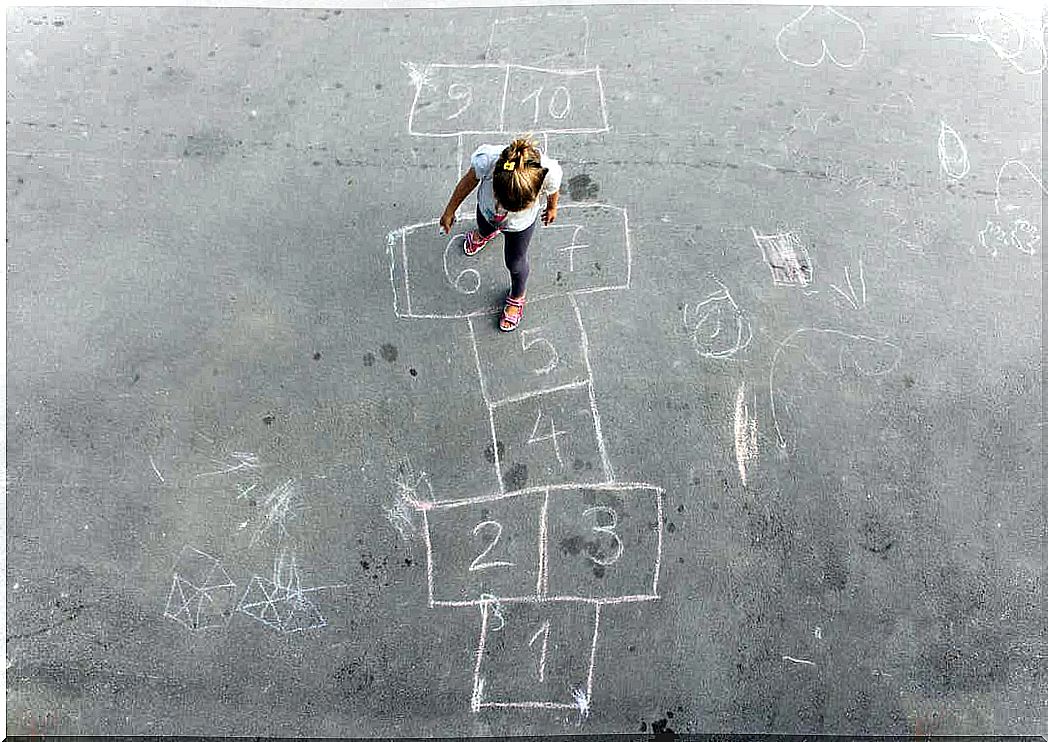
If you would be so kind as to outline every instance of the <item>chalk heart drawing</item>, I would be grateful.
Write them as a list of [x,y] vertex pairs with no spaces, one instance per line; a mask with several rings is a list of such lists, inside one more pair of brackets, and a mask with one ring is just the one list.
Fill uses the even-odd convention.
[[828,59],[834,65],[847,69],[857,66],[866,54],[866,35],[861,25],[852,18],[829,6],[809,6],[805,11],[782,27],[775,37],[776,49],[785,61],[804,67],[817,67]]
[[[780,418],[783,412],[777,385],[786,381],[780,369],[784,352],[789,348],[799,348],[808,365],[826,377],[842,379],[852,374],[868,378],[885,376],[896,368],[901,357],[901,349],[885,339],[853,334],[835,329],[811,328],[799,328],[785,337],[775,350],[769,374],[769,396],[773,423],[779,447],[785,449],[787,445]],[[826,341],[820,348],[819,340]]]
[[695,351],[702,357],[714,359],[731,358],[748,346],[752,339],[752,328],[726,287],[722,285],[721,289],[712,293],[696,304],[685,304],[683,311],[683,323],[686,329],[690,333]]

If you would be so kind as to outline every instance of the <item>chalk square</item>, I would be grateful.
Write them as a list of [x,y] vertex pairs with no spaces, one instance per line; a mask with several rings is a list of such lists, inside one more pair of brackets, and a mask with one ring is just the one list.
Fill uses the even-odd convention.
[[[584,62],[588,53],[589,21],[585,15],[568,11],[548,11],[544,13],[531,13],[527,15],[495,19],[492,25],[489,41],[485,54],[485,59],[492,62],[513,63],[549,67],[558,67]],[[555,36],[550,36],[550,26],[555,26],[558,32]]]
[[495,437],[499,444],[501,477],[506,491],[514,491],[529,487],[565,484],[580,481],[605,481],[610,478],[602,456],[603,445],[594,416],[589,386],[554,390],[543,394],[510,401],[493,408]]
[[416,94],[410,110],[408,123],[409,133],[416,136],[457,136],[461,133],[499,132],[503,130],[500,118],[507,71],[504,65],[455,65],[433,64],[425,67],[416,81]]
[[787,232],[765,235],[752,230],[755,241],[762,251],[762,255],[771,272],[773,283],[777,285],[809,285],[813,279],[813,270],[808,250],[792,232]]
[[586,361],[582,326],[575,309],[567,298],[559,297],[527,308],[527,319],[510,338],[498,331],[491,320],[470,319],[480,375],[485,396],[489,404],[498,405],[508,401],[563,388],[581,386],[591,382]]
[[481,605],[482,625],[474,677],[473,704],[474,709],[506,707],[588,709],[595,649],[599,628],[599,606],[576,602],[499,604],[492,602]]
[[624,209],[601,204],[563,203],[558,208],[558,219],[549,226],[538,225],[535,239],[536,249],[530,252],[532,267],[529,292],[539,297],[569,293],[589,293],[613,289],[629,288],[631,269],[631,257],[627,217]]
[[656,598],[662,533],[661,490],[647,486],[613,485],[550,491],[547,512],[546,590],[549,597],[577,597],[612,602]]
[[540,553],[540,515],[543,502],[543,492],[469,504],[435,507],[426,512],[425,521],[429,566],[431,577],[430,594],[431,604],[438,605],[469,604],[487,597],[516,598],[536,595]]
[[555,133],[596,133],[609,130],[601,78],[597,69],[579,70],[557,70],[511,65],[504,103],[504,130]]

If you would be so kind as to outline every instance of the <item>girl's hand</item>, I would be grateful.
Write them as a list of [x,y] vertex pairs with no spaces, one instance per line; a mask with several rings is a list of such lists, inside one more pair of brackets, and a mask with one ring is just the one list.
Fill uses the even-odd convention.
[[455,219],[455,216],[453,212],[445,212],[440,219],[440,227],[444,234],[449,234]]
[[543,215],[543,224],[547,226],[551,224],[555,221],[557,215],[557,211],[556,207],[547,207]]

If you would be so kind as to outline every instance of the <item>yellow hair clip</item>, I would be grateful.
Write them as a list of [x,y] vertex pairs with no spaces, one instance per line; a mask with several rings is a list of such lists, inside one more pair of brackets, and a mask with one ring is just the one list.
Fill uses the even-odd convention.
[[515,167],[515,163],[511,161],[508,161],[504,163],[504,170],[509,171],[513,171]]

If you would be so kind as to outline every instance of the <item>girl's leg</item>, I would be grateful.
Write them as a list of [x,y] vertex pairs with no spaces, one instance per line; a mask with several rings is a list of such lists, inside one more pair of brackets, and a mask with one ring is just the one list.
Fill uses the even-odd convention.
[[473,256],[480,252],[497,234],[497,230],[496,226],[487,221],[482,214],[478,205],[476,214],[477,222],[477,229],[469,232],[466,234],[463,245],[463,250],[466,255]]
[[527,252],[535,227],[535,222],[526,229],[518,232],[504,232],[505,242],[505,264],[510,273],[511,279],[510,297],[519,299],[524,296],[530,269]]
[[481,238],[487,237],[496,231],[496,227],[487,221],[484,217],[478,205],[476,213],[476,217],[479,234]]

